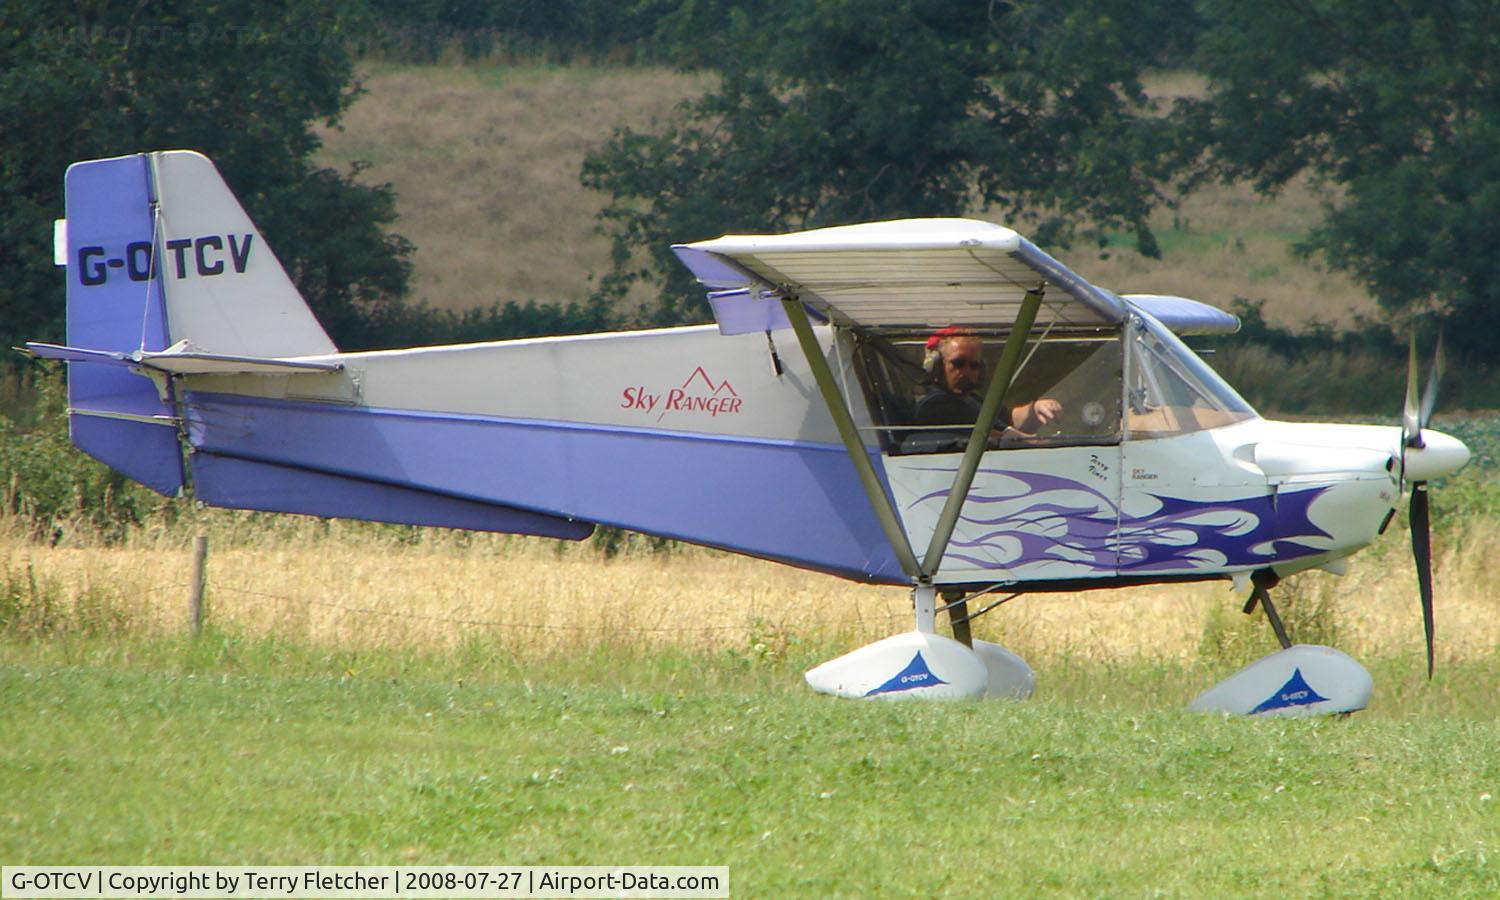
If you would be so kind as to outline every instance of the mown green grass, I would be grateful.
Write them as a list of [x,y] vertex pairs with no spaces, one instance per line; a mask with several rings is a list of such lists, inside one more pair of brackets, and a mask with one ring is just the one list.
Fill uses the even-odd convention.
[[[528,649],[486,629],[456,649],[337,647],[209,629],[201,638],[171,637],[129,615],[128,597],[102,577],[75,597],[26,564],[0,586],[0,862],[20,864],[608,864],[730,865],[734,896],[1499,896],[1500,660],[1491,655],[1441,665],[1428,683],[1414,611],[1408,655],[1363,660],[1376,679],[1371,709],[1347,718],[1306,721],[1228,719],[1185,712],[1191,697],[1276,645],[1262,621],[1227,610],[1206,626],[1196,663],[1060,658],[1038,665],[1038,696],[1024,703],[887,704],[840,701],[812,694],[801,682],[804,669],[852,648],[839,635],[810,633],[718,651],[606,644],[573,651]],[[1472,443],[1476,465],[1434,489],[1440,537],[1500,508],[1493,468],[1500,446],[1500,425],[1488,418],[1442,425]],[[214,538],[273,548],[301,538],[286,518],[246,519]],[[1336,631],[1304,633],[1303,596],[1288,584],[1278,594],[1295,635],[1339,644]],[[1450,628],[1439,597],[1439,647]]]
[[1077,667],[1048,680],[1033,701],[935,704],[846,702],[813,695],[799,685],[800,658],[767,663],[743,656],[608,652],[572,659],[494,659],[477,646],[443,657],[317,652],[211,634],[198,641],[107,639],[0,643],[0,798],[0,858],[8,864],[107,862],[113,864],[595,864],[730,865],[734,896],[1373,895],[1490,896],[1500,890],[1495,843],[1500,824],[1500,727],[1483,703],[1500,685],[1500,668],[1488,662],[1442,673],[1432,688],[1391,662],[1375,676],[1404,690],[1366,715],[1307,721],[1228,719],[1182,712],[1179,701],[1208,682],[1209,673],[1156,666]]

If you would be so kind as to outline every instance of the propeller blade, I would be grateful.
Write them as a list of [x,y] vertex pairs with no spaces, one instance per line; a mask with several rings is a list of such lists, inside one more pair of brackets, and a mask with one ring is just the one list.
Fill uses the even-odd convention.
[[1409,360],[1407,384],[1402,416],[1402,447],[1414,446],[1414,441],[1420,441],[1420,411],[1418,397],[1418,363],[1415,330],[1412,329],[1409,339]]
[[1430,537],[1430,516],[1427,486],[1425,482],[1419,482],[1413,485],[1409,514],[1409,520],[1414,560],[1416,564],[1426,644],[1428,675],[1431,680],[1434,667],[1434,624]]
[[[1421,401],[1418,420],[1418,429],[1426,428],[1429,423],[1435,406],[1438,384],[1442,376],[1443,365],[1442,342],[1442,333],[1439,331],[1434,355]],[[1420,446],[1420,438],[1417,445]]]

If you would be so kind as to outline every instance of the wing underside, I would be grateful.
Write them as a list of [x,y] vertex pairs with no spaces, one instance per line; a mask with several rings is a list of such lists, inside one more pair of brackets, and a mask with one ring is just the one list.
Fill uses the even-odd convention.
[[1045,283],[1047,291],[1036,319],[1036,328],[1084,329],[1117,326],[1132,309],[1146,312],[1181,334],[1224,334],[1238,330],[1237,317],[1192,299],[1145,294],[1119,295],[1095,285],[1012,230],[999,225],[967,219],[913,219],[835,227],[782,235],[734,235],[673,247],[680,259],[708,289],[715,314],[725,334],[787,327],[777,299],[796,296],[813,314],[839,325],[870,330],[925,330],[951,326],[1004,330],[1014,323],[1026,291]]
[[1096,287],[1015,232],[1001,226],[964,219],[922,219],[865,224],[770,236],[729,236],[677,247],[681,259],[708,285],[722,289],[744,288],[748,297],[795,296],[815,312],[840,325],[876,329],[917,329],[946,326],[1002,327],[1014,321],[1026,292],[1044,281],[1050,290],[1037,320],[1039,326],[1109,327],[1124,319],[1127,305],[1116,295]]

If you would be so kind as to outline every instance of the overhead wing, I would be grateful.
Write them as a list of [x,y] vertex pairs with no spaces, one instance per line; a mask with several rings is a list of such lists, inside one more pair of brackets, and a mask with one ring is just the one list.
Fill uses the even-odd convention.
[[1053,323],[1082,326],[1111,325],[1124,319],[1127,306],[1119,297],[1092,284],[1012,230],[992,223],[956,218],[898,220],[828,228],[781,235],[735,235],[674,247],[679,257],[704,284],[719,294],[717,306],[734,300],[722,291],[745,290],[743,302],[753,303],[769,295],[798,297],[806,306],[838,324],[871,328],[929,328],[935,326],[1003,327],[1014,320],[1027,290],[1044,281],[1048,284],[1047,302],[1036,318],[1039,328]]

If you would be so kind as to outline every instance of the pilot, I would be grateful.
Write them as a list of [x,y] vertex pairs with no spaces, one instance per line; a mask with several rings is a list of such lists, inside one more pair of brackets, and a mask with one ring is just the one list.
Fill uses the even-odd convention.
[[[917,403],[913,417],[915,425],[959,425],[971,427],[978,417],[982,402],[976,390],[984,388],[983,340],[978,336],[962,329],[950,327],[939,330],[927,341],[924,368],[934,375],[935,388]],[[988,447],[995,448],[1011,441],[1020,441],[1033,436],[1038,429],[1057,418],[1063,408],[1059,400],[1043,397],[1015,407],[1002,406],[996,425],[989,438]],[[960,442],[967,441],[967,434],[937,432]]]

